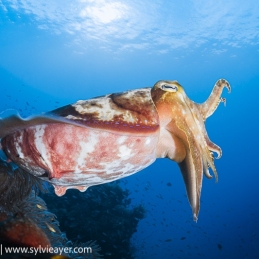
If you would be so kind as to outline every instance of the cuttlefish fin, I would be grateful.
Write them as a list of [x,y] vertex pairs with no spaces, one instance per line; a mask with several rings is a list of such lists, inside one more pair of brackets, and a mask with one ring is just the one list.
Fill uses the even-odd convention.
[[36,126],[41,124],[58,123],[63,123],[70,124],[74,123],[68,120],[61,117],[49,115],[32,116],[25,119],[21,117],[18,113],[17,113],[4,118],[0,117],[0,138],[2,138],[16,131],[22,130],[32,126]]
[[1,113],[0,116],[0,138],[2,138],[14,132],[38,125],[43,125],[53,123],[57,123],[68,124],[83,127],[87,127],[87,126],[75,121],[71,120],[68,119],[61,116],[58,116],[54,114],[48,113],[37,116],[31,116],[27,118],[23,118],[16,112],[13,114],[9,115],[5,117],[1,117],[2,115]]

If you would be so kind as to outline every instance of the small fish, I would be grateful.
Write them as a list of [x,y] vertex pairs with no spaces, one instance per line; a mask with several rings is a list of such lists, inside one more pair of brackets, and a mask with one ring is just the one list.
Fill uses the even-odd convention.
[[182,237],[181,240],[185,240],[186,238],[187,237]]
[[47,208],[39,204],[36,204],[37,208],[44,210],[47,210]]
[[221,244],[217,244],[218,249],[221,250],[222,249],[222,245]]
[[171,242],[173,240],[171,239],[166,239],[165,242]]
[[45,223],[46,225],[51,232],[56,233],[55,229],[46,222]]
[[168,181],[167,186],[171,187],[169,186],[171,186],[173,185],[169,182]]

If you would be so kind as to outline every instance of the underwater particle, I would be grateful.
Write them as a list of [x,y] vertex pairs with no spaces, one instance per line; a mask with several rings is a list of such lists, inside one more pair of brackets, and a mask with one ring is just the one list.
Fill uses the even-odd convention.
[[171,187],[172,185],[169,181],[167,184],[168,187]]
[[222,250],[222,245],[221,244],[217,244],[218,249],[221,250]]
[[171,239],[166,239],[165,242],[171,242],[173,240]]
[[181,240],[185,240],[186,238],[187,237],[182,237]]
[[51,246],[50,242],[45,233],[31,220],[23,216],[14,216],[0,223],[0,241],[4,243],[4,244],[8,246],[31,247],[47,247]]

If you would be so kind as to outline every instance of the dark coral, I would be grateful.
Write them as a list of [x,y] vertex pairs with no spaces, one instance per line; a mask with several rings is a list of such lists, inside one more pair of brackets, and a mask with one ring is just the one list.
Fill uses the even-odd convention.
[[130,206],[131,204],[129,197],[130,192],[121,188],[117,181],[109,184],[94,186],[88,189],[86,192],[82,193],[76,190],[71,190],[67,191],[66,195],[62,197],[58,197],[51,193],[43,194],[42,196],[50,208],[57,216],[59,220],[61,230],[65,232],[68,238],[74,242],[84,242],[88,240],[96,240],[101,247],[104,258],[120,259],[125,258],[129,259],[134,258],[134,248],[131,244],[130,240],[134,232],[136,232],[138,223],[145,215],[145,210],[143,206],[139,205],[135,207]]
[[37,190],[44,190],[41,180],[23,170],[24,169],[18,168],[14,163],[8,163],[0,158],[0,210],[7,212],[14,212],[18,210],[17,204],[24,200],[24,199],[28,197],[32,189]]

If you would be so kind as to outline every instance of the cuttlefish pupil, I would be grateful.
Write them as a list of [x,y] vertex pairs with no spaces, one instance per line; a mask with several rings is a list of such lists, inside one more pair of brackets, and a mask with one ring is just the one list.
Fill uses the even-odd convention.
[[185,182],[188,198],[193,211],[194,220],[197,221],[197,217],[200,209],[200,198],[203,174],[208,178],[213,178],[209,172],[209,167],[218,181],[218,175],[214,163],[214,151],[217,155],[217,159],[221,157],[222,153],[221,148],[212,142],[210,140],[206,131],[205,124],[205,120],[214,113],[220,102],[226,103],[226,99],[221,97],[222,92],[225,86],[230,93],[230,84],[225,80],[220,78],[216,83],[209,97],[204,103],[200,104],[194,102],[189,99],[185,93],[183,87],[176,81],[158,81],[155,85],[151,92],[153,100],[158,112],[160,121],[160,135],[157,150],[157,157],[166,157],[178,163]]
[[161,87],[161,89],[169,92],[174,92],[178,91],[178,87],[176,85],[172,84],[162,84]]

